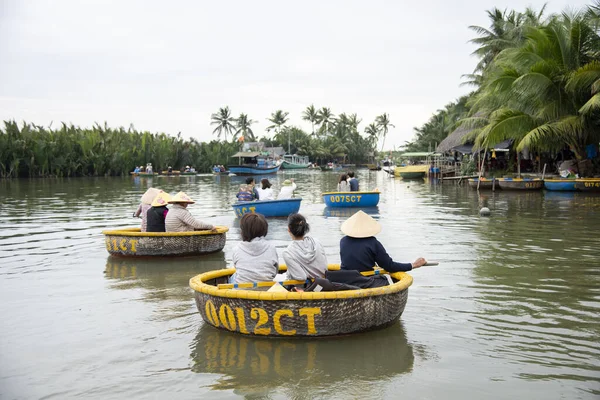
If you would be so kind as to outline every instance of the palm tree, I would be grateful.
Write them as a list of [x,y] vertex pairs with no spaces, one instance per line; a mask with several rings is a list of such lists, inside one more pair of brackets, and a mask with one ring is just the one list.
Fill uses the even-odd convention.
[[227,106],[219,109],[218,113],[214,113],[210,116],[212,120],[211,125],[217,125],[213,132],[214,135],[216,133],[218,138],[220,139],[222,133],[226,142],[227,140],[227,135],[232,133],[235,129],[233,123],[235,120],[231,115],[230,108]]
[[312,133],[313,137],[315,135],[315,131],[314,127],[318,120],[318,113],[314,106],[315,105],[311,105],[307,107],[305,111],[303,112],[302,117],[303,120],[311,122],[312,126]]
[[[521,47],[505,50],[494,60],[494,72],[489,73],[479,93],[475,98],[471,114],[482,113],[488,116],[486,125],[479,129],[475,144],[480,147],[486,147],[513,138],[519,151],[525,148],[541,150],[559,150],[567,143],[580,161],[585,159],[585,146],[600,141],[600,118],[598,112],[600,108],[600,62],[596,59],[600,49],[600,38],[585,18],[577,14],[573,15],[563,14],[541,27],[531,27],[527,30],[525,43]],[[580,164],[580,173],[586,174],[589,167],[588,162]]]
[[[271,118],[267,119],[274,125],[267,127],[267,132],[274,128],[278,134],[281,130],[281,127],[288,121],[288,117],[289,113],[281,110],[277,110],[271,114]],[[288,154],[290,151],[290,139],[288,135]]]
[[390,123],[389,116],[386,112],[383,115],[377,116],[375,121],[379,130],[380,134],[383,136],[382,151],[383,151],[384,144],[385,142],[386,136],[389,130],[389,126],[390,127],[396,128],[395,127],[394,125]]
[[322,107],[318,112],[318,116],[317,123],[321,125],[318,133],[323,134],[326,136],[331,132],[332,128],[335,123],[335,115],[331,112],[330,108]]
[[371,123],[365,128],[365,132],[368,136],[369,142],[372,148],[375,149],[378,136],[379,136],[379,129],[376,123]]
[[247,114],[241,113],[239,117],[235,121],[237,130],[234,135],[234,141],[240,133],[245,140],[247,139],[252,142],[255,141],[255,137],[251,128],[251,125],[257,122],[248,118]]
[[349,123],[353,130],[357,132],[358,132],[358,126],[362,121],[362,119],[358,118],[357,114],[355,113],[349,115]]

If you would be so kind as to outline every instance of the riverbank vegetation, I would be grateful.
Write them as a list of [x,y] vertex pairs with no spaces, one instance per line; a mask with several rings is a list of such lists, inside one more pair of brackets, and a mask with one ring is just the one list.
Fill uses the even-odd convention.
[[470,26],[477,36],[471,41],[478,46],[473,54],[478,57],[478,64],[472,73],[465,75],[466,84],[474,86],[474,91],[440,110],[423,126],[415,129],[415,139],[406,145],[408,151],[426,151],[443,140],[460,125],[469,132],[463,138],[463,143],[474,143],[474,149],[488,148],[511,138],[515,150],[556,152],[568,146],[581,164],[586,158],[586,146],[591,145],[597,146],[600,140],[600,0],[593,4],[578,12],[566,11],[558,15],[545,15],[544,9],[537,11],[528,8],[523,12],[494,9],[488,12],[491,27]]

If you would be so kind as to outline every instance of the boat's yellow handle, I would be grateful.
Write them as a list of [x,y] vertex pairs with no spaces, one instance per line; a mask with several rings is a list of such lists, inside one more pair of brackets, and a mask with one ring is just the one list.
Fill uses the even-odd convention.
[[[249,288],[266,287],[270,287],[277,283],[284,285],[299,285],[307,283],[310,283],[310,281],[294,280],[286,280],[277,282],[273,281],[259,282],[254,282],[231,284],[232,283],[224,284],[218,284],[218,289],[226,289]],[[370,276],[377,275],[388,274],[388,272],[384,270],[378,269],[379,270],[368,271],[360,273],[364,276]]]

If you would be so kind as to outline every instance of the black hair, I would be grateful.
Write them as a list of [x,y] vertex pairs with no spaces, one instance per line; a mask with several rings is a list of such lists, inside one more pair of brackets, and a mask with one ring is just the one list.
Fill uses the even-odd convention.
[[240,225],[242,240],[249,243],[252,239],[259,237],[266,236],[268,232],[268,223],[266,219],[262,214],[252,213],[244,214],[240,221]]
[[263,190],[271,187],[271,185],[268,179],[265,178],[261,180],[262,188]]
[[341,183],[343,181],[347,181],[347,177],[348,178],[346,174],[342,174],[340,177],[339,182],[337,183]]
[[348,177],[353,178],[355,175],[353,171],[349,171],[348,173]]
[[289,215],[288,220],[288,228],[294,237],[302,237],[306,235],[310,231],[310,227],[306,220],[304,216],[298,213],[294,213]]
[[246,178],[246,184],[249,185],[253,183],[254,183],[254,178],[250,177]]

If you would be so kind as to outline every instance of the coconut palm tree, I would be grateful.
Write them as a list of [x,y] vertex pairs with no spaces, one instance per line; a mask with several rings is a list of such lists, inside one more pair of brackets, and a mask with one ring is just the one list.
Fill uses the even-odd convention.
[[303,112],[302,117],[303,120],[311,122],[312,126],[312,134],[314,137],[315,133],[315,123],[317,123],[318,119],[318,112],[312,103],[311,105],[307,107],[305,111]]
[[373,150],[375,150],[377,141],[379,134],[379,128],[378,128],[376,123],[370,123],[364,130],[367,135],[370,145]]
[[[274,128],[277,134],[281,131],[281,127],[288,121],[288,117],[289,113],[281,110],[277,110],[271,114],[271,117],[267,119],[273,124],[271,126],[267,127],[267,131],[269,131]],[[290,139],[288,135],[288,154],[290,151]]]
[[212,120],[211,125],[216,125],[216,127],[213,131],[213,135],[215,132],[220,140],[222,133],[224,136],[224,140],[227,141],[227,135],[232,134],[235,130],[233,123],[235,123],[235,119],[231,116],[231,112],[228,106],[220,108],[218,112],[211,115]]
[[382,148],[382,152],[384,146],[386,137],[389,130],[389,126],[395,128],[395,126],[390,122],[389,115],[385,113],[381,115],[376,117],[376,123],[380,133],[383,138]]
[[[568,143],[578,160],[585,160],[585,146],[600,141],[600,95],[600,63],[597,58],[600,51],[600,37],[581,14],[564,14],[539,27],[529,27],[526,31],[526,40],[521,47],[503,50],[492,63],[493,71],[489,72],[480,91],[474,99],[471,114],[482,113],[487,116],[486,124],[477,131],[476,146],[486,147],[508,139],[514,139],[518,149],[558,150]],[[585,174],[590,166],[580,163],[580,173]]]
[[317,123],[321,125],[319,129],[319,133],[326,136],[331,132],[336,120],[335,115],[331,112],[330,108],[322,107],[318,112],[318,116]]
[[252,142],[255,141],[254,134],[250,126],[256,122],[256,121],[248,118],[247,114],[241,113],[239,117],[235,121],[237,130],[233,136],[234,140],[241,134],[244,139]]

